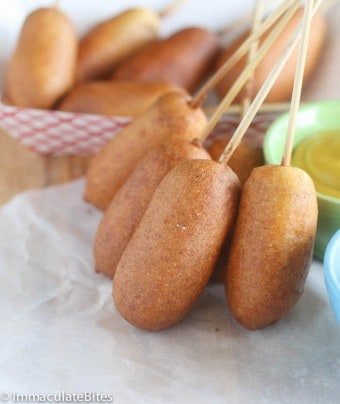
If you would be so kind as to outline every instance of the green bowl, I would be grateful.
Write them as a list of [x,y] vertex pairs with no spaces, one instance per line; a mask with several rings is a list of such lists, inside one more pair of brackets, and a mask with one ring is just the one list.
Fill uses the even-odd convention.
[[[301,106],[299,111],[295,133],[294,147],[309,136],[319,132],[330,130],[340,130],[340,100],[322,101],[309,103]],[[340,227],[340,199],[317,192],[318,206],[319,211],[317,232],[315,241],[314,256],[323,260],[326,247],[330,239]],[[288,125],[289,114],[287,113],[282,115],[272,123],[265,134],[263,147],[265,160],[266,164],[280,164],[282,159],[286,134]]]

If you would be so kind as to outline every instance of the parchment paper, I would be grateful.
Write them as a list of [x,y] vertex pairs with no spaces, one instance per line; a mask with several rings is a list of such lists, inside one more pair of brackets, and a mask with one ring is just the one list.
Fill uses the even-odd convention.
[[304,294],[290,314],[279,323],[260,331],[246,331],[231,318],[226,305],[222,285],[210,284],[189,315],[179,324],[168,330],[156,333],[141,331],[128,324],[114,308],[111,295],[111,281],[93,271],[92,245],[95,232],[101,213],[80,200],[85,182],[81,181],[41,191],[31,191],[16,197],[0,210],[0,325],[0,391],[28,393],[49,392],[76,392],[91,391],[113,394],[115,403],[247,403],[337,403],[340,399],[340,329],[336,325],[325,291],[322,264],[315,262],[309,276]]

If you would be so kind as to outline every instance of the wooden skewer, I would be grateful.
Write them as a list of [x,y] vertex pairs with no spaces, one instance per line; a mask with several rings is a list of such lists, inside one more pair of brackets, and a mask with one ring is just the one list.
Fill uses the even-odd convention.
[[[242,102],[243,106],[242,112],[241,116],[244,116],[250,105],[251,101],[253,97],[253,83],[255,71],[253,71],[247,82],[245,86],[244,93],[244,97]],[[257,30],[261,22],[262,17],[263,13],[263,7],[264,3],[263,0],[256,0],[255,6],[254,8],[252,25],[251,34],[254,34]],[[258,49],[259,42],[259,38],[253,42],[250,48],[248,55],[248,59],[247,63],[250,64],[253,60],[255,56]]]
[[[262,104],[259,110],[259,112],[266,113],[271,113],[288,111],[290,108],[290,102],[285,102],[279,103],[266,103]],[[224,113],[229,114],[235,114],[240,115],[243,107],[242,104],[233,104],[224,111]],[[216,108],[217,107],[205,107],[204,110],[207,115],[211,115],[215,112]]]
[[174,0],[169,4],[162,10],[158,13],[159,17],[163,19],[174,13],[177,10],[183,6],[183,4],[187,2],[189,0]]
[[203,142],[207,137],[216,125],[226,109],[229,107],[239,92],[243,87],[246,81],[265,56],[268,51],[273,44],[287,25],[299,6],[299,4],[296,4],[290,9],[286,13],[268,36],[257,53],[252,63],[245,67],[224,98],[217,108],[214,114],[206,126],[201,135],[200,140]]
[[[249,27],[251,19],[254,18],[254,13],[247,11],[227,26],[217,31],[217,35],[223,38],[225,36],[243,27]],[[332,5],[340,0],[324,0],[325,2],[330,3]]]
[[[219,161],[225,164],[227,164],[230,158],[238,146],[256,114],[278,77],[297,45],[301,37],[303,25],[300,23],[298,28],[283,54],[272,70],[256,96],[249,109],[243,118],[221,156]],[[313,16],[320,6],[323,0],[318,0],[313,9]]]
[[256,32],[248,37],[243,43],[217,72],[206,82],[196,94],[191,102],[193,108],[200,106],[203,102],[205,98],[209,91],[213,89],[216,85],[240,59],[243,56],[248,52],[251,45],[253,41],[257,40],[265,32],[291,7],[295,4],[296,6],[296,0],[285,0],[278,8],[278,9],[269,16],[265,20],[260,26]]
[[291,107],[289,117],[288,128],[286,138],[283,158],[281,164],[288,167],[290,164],[293,145],[296,125],[300,102],[303,80],[306,58],[308,49],[309,37],[313,13],[313,8],[314,0],[307,0],[304,13],[303,24],[302,41],[296,67],[294,83],[291,102]]

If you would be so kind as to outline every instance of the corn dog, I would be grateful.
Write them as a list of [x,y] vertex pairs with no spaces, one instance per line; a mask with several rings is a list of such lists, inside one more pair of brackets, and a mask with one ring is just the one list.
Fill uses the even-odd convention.
[[114,71],[112,77],[115,80],[129,80],[152,81],[164,80],[172,83],[184,88],[190,92],[194,90],[207,74],[211,68],[219,48],[219,41],[217,35],[212,32],[199,28],[186,28],[176,33],[168,38],[154,43],[125,59]]
[[168,92],[178,91],[185,94],[184,90],[169,83],[165,82],[154,82],[150,83],[130,81],[132,82],[96,81],[92,81],[79,84],[65,96],[57,108],[63,111],[98,114],[117,116],[125,116],[135,118],[144,112],[162,95]]
[[[262,148],[257,146],[245,137],[240,144],[231,157],[228,163],[229,167],[233,170],[243,184],[249,176],[253,168],[264,164],[263,153]],[[214,160],[218,160],[230,139],[232,135],[226,135],[225,137],[217,140],[210,145],[207,149],[210,155]]]
[[101,78],[110,73],[114,67],[116,65],[131,53],[153,41],[157,38],[160,26],[160,20],[158,14],[152,10],[141,8],[130,9],[100,23],[91,29],[80,41],[77,66],[77,81],[81,82]]
[[144,114],[139,117],[106,144],[90,163],[87,172],[87,184],[84,199],[99,208],[105,210],[118,190],[123,184],[139,162],[150,149],[159,145],[167,139],[182,139],[193,140],[206,124],[206,117],[201,108],[192,108],[189,103],[190,99],[184,95],[176,92],[166,94],[153,104]]
[[149,151],[136,167],[132,173],[117,193],[106,211],[101,221],[97,230],[94,246],[94,252],[96,271],[100,272],[112,278],[120,258],[132,235],[140,222],[151,199],[157,187],[164,176],[176,165],[180,162],[186,159],[209,159],[210,157],[198,141],[189,141],[178,139],[174,139],[163,144]]
[[22,107],[49,109],[69,90],[74,83],[75,79],[76,58],[78,45],[75,29],[72,23],[66,15],[55,7],[37,9],[28,15],[22,27],[17,45],[10,61],[5,79],[6,102]]
[[[318,213],[316,194],[312,179],[303,170],[289,166],[294,135],[294,131],[300,99],[310,31],[313,15],[323,1],[307,0],[301,27],[303,33],[294,81],[291,108],[284,153],[281,166],[274,165],[255,168],[243,188],[239,212],[230,251],[225,284],[226,295],[232,314],[244,326],[250,329],[258,329],[274,323],[289,312],[302,294],[312,256]],[[222,160],[226,162],[228,158],[226,153]],[[297,35],[292,43],[296,41]],[[265,97],[265,92],[261,95]]]
[[309,176],[302,170],[293,167],[273,166],[263,166],[255,168],[243,188],[238,216],[227,265],[226,280],[225,284],[227,301],[232,313],[239,323],[250,329],[255,329],[267,326],[277,321],[291,309],[302,293],[312,256],[313,244],[317,221],[317,206],[316,195],[313,183]]
[[182,319],[188,312],[207,284],[224,239],[232,226],[237,210],[240,186],[239,180],[229,167],[210,160],[190,160],[181,163],[175,167],[164,177],[152,198],[143,218],[120,259],[113,281],[113,297],[117,308],[124,318],[137,327],[153,331],[168,328]]

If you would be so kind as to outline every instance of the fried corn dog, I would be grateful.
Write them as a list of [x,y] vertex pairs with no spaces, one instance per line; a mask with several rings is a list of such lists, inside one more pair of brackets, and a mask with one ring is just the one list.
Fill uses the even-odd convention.
[[139,162],[151,148],[156,147],[168,139],[181,139],[194,140],[206,124],[206,118],[202,108],[191,108],[188,96],[178,93],[168,93],[163,96],[145,112],[106,144],[100,152],[91,161],[87,171],[87,181],[84,199],[101,209],[106,209],[118,190],[123,184]]
[[[261,147],[257,146],[250,141],[246,138],[244,138],[229,160],[228,164],[238,177],[243,184],[249,176],[254,167],[260,166],[264,164],[263,152]],[[213,160],[218,160],[230,139],[232,135],[226,135],[225,137],[217,140],[210,145],[207,149]]]
[[164,177],[152,198],[143,218],[120,259],[113,281],[113,297],[118,310],[126,320],[137,327],[153,331],[167,328],[178,322],[187,314],[206,286],[223,242],[235,219],[238,203],[240,187],[239,180],[228,166],[209,160],[190,160],[181,163],[174,168]]
[[115,66],[130,54],[140,48],[157,39],[160,27],[160,19],[158,14],[152,10],[141,8],[134,8],[123,12],[98,24],[89,31],[80,41],[77,68],[77,81],[81,82],[101,78],[110,73]]
[[244,326],[250,329],[255,329],[267,326],[277,321],[286,314],[295,304],[302,293],[311,260],[317,221],[317,204],[316,195],[313,183],[309,176],[302,170],[294,167],[276,166],[263,166],[255,168],[243,187],[238,216],[227,265],[226,280],[225,284],[227,301],[233,316]]
[[52,108],[57,101],[73,86],[75,79],[76,60],[78,43],[74,26],[68,17],[61,11],[54,7],[37,9],[28,15],[22,27],[17,45],[8,66],[5,83],[6,102],[16,106],[46,109]]
[[171,169],[182,161],[188,159],[210,159],[209,155],[198,141],[189,141],[178,139],[167,141],[163,144],[149,151],[136,167],[130,176],[119,190],[106,211],[97,229],[94,246],[95,267],[97,272],[100,272],[112,278],[120,258],[133,234],[141,220],[154,193],[161,180]]
[[112,77],[115,80],[129,80],[152,81],[164,80],[172,83],[184,88],[190,92],[196,88],[209,72],[219,49],[219,40],[216,34],[207,30],[200,28],[186,28],[178,32],[166,39],[158,41],[154,43],[125,59],[114,71]]
[[162,95],[169,92],[177,91],[186,94],[185,90],[163,81],[159,82],[145,83],[147,82],[125,81],[118,82],[110,81],[93,81],[79,84],[64,97],[58,107],[59,110],[73,112],[98,114],[116,116],[125,116],[135,118],[143,113]]

